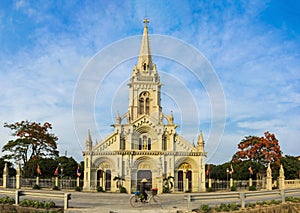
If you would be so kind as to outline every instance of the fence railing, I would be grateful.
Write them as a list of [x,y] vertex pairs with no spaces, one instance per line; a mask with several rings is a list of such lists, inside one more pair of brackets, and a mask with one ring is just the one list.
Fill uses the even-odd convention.
[[56,192],[49,192],[41,191],[43,192],[20,190],[6,190],[0,189],[0,194],[3,194],[9,196],[14,196],[16,206],[17,205],[19,205],[20,200],[20,196],[31,197],[53,199],[63,199],[64,203],[64,209],[67,210],[69,205],[69,200],[71,199],[71,195],[70,193]]
[[[75,189],[77,186],[77,180],[75,179],[58,179],[58,185],[57,185],[60,189],[64,189],[68,190]],[[51,189],[54,185],[55,187],[56,182],[55,178],[50,178],[52,179],[47,178],[49,179],[39,179],[38,184],[41,188],[47,188]],[[32,188],[36,183],[37,185],[37,179],[35,178],[22,178],[21,181],[21,188]],[[16,188],[16,178],[14,177],[9,177],[8,186],[5,188]],[[81,178],[79,181],[79,187],[82,187],[83,185],[83,181]],[[4,185],[3,184],[3,180],[4,179],[0,178],[0,186]]]
[[214,193],[205,193],[189,195],[185,196],[185,200],[187,201],[187,209],[191,211],[192,203],[196,201],[197,201],[201,202],[198,204],[214,204],[218,201],[222,203],[230,203],[228,202],[240,203],[242,208],[245,208],[246,203],[248,203],[251,201],[257,201],[262,200],[263,197],[277,200],[281,200],[282,203],[284,203],[287,196],[290,196],[295,195],[300,196],[300,188],[295,188],[297,189],[291,189],[273,190],[269,191],[265,190],[264,191],[242,192],[236,192]]

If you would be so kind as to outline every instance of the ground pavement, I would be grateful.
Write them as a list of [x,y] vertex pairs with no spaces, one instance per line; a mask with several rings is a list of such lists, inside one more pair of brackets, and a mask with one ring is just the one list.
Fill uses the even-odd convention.
[[187,206],[184,198],[185,194],[166,194],[158,195],[162,201],[162,207],[153,207],[149,205],[146,205],[140,208],[134,208],[130,206],[129,199],[131,195],[127,194],[113,193],[108,193],[78,192],[72,192],[72,198],[69,202],[69,209],[64,212],[71,213],[78,213],[85,212],[94,213],[98,212],[103,213],[139,213],[137,212],[145,213],[149,213],[153,212],[158,213],[168,213],[185,212]]

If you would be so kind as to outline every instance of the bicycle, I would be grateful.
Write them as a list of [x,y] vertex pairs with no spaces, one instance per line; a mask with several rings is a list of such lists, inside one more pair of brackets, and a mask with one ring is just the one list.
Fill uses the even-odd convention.
[[142,194],[138,191],[134,192],[134,193],[130,198],[130,205],[135,208],[137,208],[146,205],[157,206],[161,206],[161,200],[157,195],[157,189],[152,189],[150,195],[147,191],[148,197],[147,201],[146,199],[145,201],[144,198]]

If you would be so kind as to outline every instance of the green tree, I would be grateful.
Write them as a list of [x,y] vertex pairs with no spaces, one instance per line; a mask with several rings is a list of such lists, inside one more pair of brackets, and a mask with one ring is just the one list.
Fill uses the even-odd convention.
[[[44,157],[58,157],[57,142],[58,138],[53,134],[48,131],[52,129],[52,125],[50,123],[46,122],[42,124],[34,122],[22,121],[11,124],[4,123],[4,127],[11,129],[12,133],[10,134],[16,138],[7,142],[2,149],[3,152],[9,152],[4,157],[5,159],[12,160],[12,158],[16,162],[21,162],[21,165],[26,166],[29,160],[35,160],[32,162],[37,163],[33,167],[37,168],[38,160]],[[25,176],[27,176],[28,168],[24,166]]]
[[290,180],[299,178],[300,164],[300,162],[297,157],[294,157],[292,156],[287,155],[281,159],[282,163],[285,173],[284,172],[285,178],[285,179]]
[[[79,164],[71,157],[62,156],[57,158],[57,163],[58,161],[59,167],[60,175],[63,175],[63,177],[68,177],[75,178],[77,177],[76,172]],[[82,169],[81,167],[80,169]]]

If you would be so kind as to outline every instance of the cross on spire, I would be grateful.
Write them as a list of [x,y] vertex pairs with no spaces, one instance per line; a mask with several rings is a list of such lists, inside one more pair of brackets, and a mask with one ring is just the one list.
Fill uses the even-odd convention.
[[145,17],[143,23],[144,23],[146,27],[147,25],[149,22],[150,21],[146,18]]

